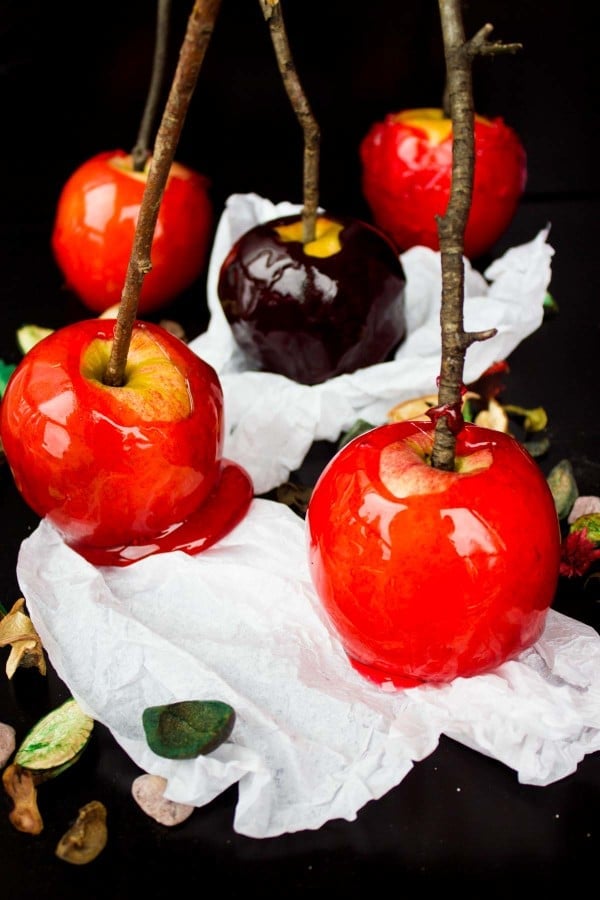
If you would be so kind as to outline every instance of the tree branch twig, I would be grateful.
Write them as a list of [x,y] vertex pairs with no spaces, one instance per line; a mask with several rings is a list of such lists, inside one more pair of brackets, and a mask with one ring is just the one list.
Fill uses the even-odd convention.
[[115,326],[113,344],[104,379],[106,385],[119,386],[123,384],[128,352],[138,307],[143,278],[151,269],[151,248],[161,201],[189,106],[222,0],[195,0],[188,22],[175,74],[157,135],[135,231],[133,247],[129,262]]
[[292,56],[279,0],[258,0],[268,26],[280,73],[289,99],[303,131],[304,141],[303,184],[303,208],[302,212],[303,230],[303,244],[315,239],[315,226],[319,195],[319,176],[320,130],[300,81]]
[[451,191],[446,213],[437,217],[442,275],[441,329],[442,337],[442,356],[438,390],[438,409],[443,413],[437,416],[432,461],[434,468],[454,470],[456,437],[463,423],[461,412],[465,355],[467,350],[474,342],[486,340],[496,335],[496,329],[465,333],[463,316],[464,296],[464,235],[472,201],[474,170],[474,116],[472,73],[472,61],[475,56],[514,52],[520,48],[519,44],[488,43],[488,38],[493,28],[487,23],[468,42],[465,37],[460,0],[438,0],[442,29],[447,74],[445,91],[452,120],[453,146]]

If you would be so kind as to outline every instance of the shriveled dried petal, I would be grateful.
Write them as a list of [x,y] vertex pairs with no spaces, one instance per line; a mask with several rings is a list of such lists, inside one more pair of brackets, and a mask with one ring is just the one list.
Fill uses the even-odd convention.
[[[388,421],[393,422],[411,420],[429,421],[428,411],[434,408],[438,405],[438,394],[431,394],[409,399],[396,405],[388,411],[387,415]],[[466,402],[482,399],[475,392],[467,390],[462,397],[462,402],[463,410]]]
[[41,641],[30,618],[23,610],[25,602],[23,598],[19,598],[8,613],[0,621],[0,646],[12,645],[6,666],[7,677],[11,679],[18,666],[27,667],[37,667],[42,675],[46,675],[46,662]]
[[16,743],[16,733],[14,728],[8,724],[0,722],[0,768],[3,768],[15,751]]
[[173,801],[164,797],[164,792],[167,785],[167,780],[157,775],[145,774],[137,777],[132,784],[132,796],[140,808],[148,815],[161,824],[168,826],[174,826],[180,824],[188,818],[194,810],[194,806]]
[[426,412],[437,405],[438,399],[438,394],[433,394],[410,399],[397,404],[387,412],[387,417],[390,422],[394,422],[417,419],[427,421],[428,419]]
[[527,433],[533,433],[541,431],[547,426],[548,420],[546,411],[541,407],[529,409],[513,405],[507,405],[503,408],[509,416],[515,416],[521,419],[523,427]]
[[40,834],[43,829],[43,821],[37,805],[37,790],[35,774],[15,764],[11,764],[3,771],[2,778],[4,789],[13,802],[13,808],[9,815],[10,822],[18,831],[35,835]]
[[548,476],[547,481],[553,496],[558,517],[560,519],[566,518],[571,510],[578,495],[578,490],[571,463],[568,459],[563,459],[553,467]]
[[106,845],[108,837],[106,822],[107,814],[106,807],[99,801],[91,801],[79,810],[78,816],[75,822],[61,838],[55,850],[55,855],[60,859],[71,864],[80,865],[86,864],[94,860],[102,851]]
[[27,324],[22,326],[17,330],[16,335],[17,342],[23,354],[25,354],[34,346],[45,337],[52,333],[52,329],[32,324]]
[[477,426],[489,428],[506,433],[509,431],[509,420],[503,407],[495,399],[490,399],[487,408],[478,413],[474,421]]
[[582,516],[593,514],[600,513],[600,497],[594,496],[580,496],[576,498],[567,520],[569,524],[573,524],[576,520]]

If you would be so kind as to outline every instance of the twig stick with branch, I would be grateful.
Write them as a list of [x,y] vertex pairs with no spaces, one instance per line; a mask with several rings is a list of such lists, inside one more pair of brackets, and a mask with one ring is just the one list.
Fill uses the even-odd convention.
[[456,435],[462,424],[461,414],[465,353],[474,342],[487,340],[496,334],[496,329],[473,332],[465,332],[463,315],[464,299],[464,235],[472,200],[474,169],[474,112],[472,78],[472,60],[477,55],[487,55],[514,51],[521,46],[517,44],[488,43],[487,39],[493,28],[487,23],[469,42],[465,39],[460,0],[438,0],[441,20],[447,76],[446,85],[453,131],[452,181],[448,206],[444,215],[437,218],[441,258],[442,284],[441,321],[442,355],[438,392],[438,413],[431,464],[438,469],[454,470]]

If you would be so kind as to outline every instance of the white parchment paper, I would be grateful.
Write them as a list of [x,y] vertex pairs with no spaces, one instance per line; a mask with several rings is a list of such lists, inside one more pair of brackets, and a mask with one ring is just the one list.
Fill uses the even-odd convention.
[[[16,572],[30,615],[56,671],[86,712],[105,725],[141,770],[167,778],[167,798],[201,807],[235,783],[239,789],[232,827],[241,834],[260,839],[318,827],[332,819],[355,820],[359,810],[397,785],[416,763],[434,750],[443,733],[510,766],[523,783],[544,786],[573,772],[584,755],[600,749],[600,638],[594,630],[551,610],[543,636],[533,648],[487,675],[455,680],[450,684],[392,691],[372,685],[352,670],[338,640],[325,625],[309,575],[304,521],[283,505],[256,497],[243,521],[216,545],[194,557],[178,552],[149,557],[125,568],[93,567],[69,548],[45,519],[21,545]],[[302,461],[314,439],[335,439],[360,416],[378,425],[392,405],[409,397],[433,392],[439,368],[439,254],[418,247],[401,256],[407,276],[408,335],[395,360],[309,388],[278,376],[245,370],[215,296],[219,264],[236,235],[257,221],[298,208],[284,203],[276,207],[255,195],[236,195],[229,200],[218,228],[209,274],[210,326],[191,346],[216,368],[224,386],[227,427],[225,454],[249,469],[258,495],[281,483]],[[545,229],[528,244],[513,248],[481,275],[467,266],[466,326],[472,329],[498,327],[498,337],[469,349],[465,381],[475,380],[493,361],[505,359],[516,345],[541,324],[552,254]],[[145,742],[141,716],[146,707],[186,699],[217,699],[230,703],[237,712],[232,736],[208,756],[173,762],[155,755]]]
[[[600,749],[600,637],[592,629],[551,610],[542,639],[517,660],[503,664],[491,674],[457,679],[443,687],[425,686],[402,691],[387,691],[370,684],[352,669],[340,645],[323,622],[308,571],[303,520],[282,504],[255,498],[246,519],[217,545],[194,557],[179,552],[149,557],[123,569],[93,567],[67,546],[45,520],[21,546],[17,574],[33,622],[57,672],[86,712],[108,727],[117,741],[142,770],[166,778],[168,799],[202,807],[235,782],[239,791],[232,827],[241,834],[260,839],[317,827],[334,818],[353,820],[363,806],[398,785],[416,762],[433,751],[443,733],[512,767],[522,782],[544,786],[573,772],[584,755]],[[171,761],[155,755],[146,744],[141,718],[145,707],[186,699],[218,699],[233,705],[237,719],[230,739],[208,755],[185,761]]]

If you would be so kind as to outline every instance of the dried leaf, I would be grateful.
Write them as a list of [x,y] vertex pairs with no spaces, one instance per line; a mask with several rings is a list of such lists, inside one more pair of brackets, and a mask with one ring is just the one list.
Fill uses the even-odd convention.
[[475,417],[474,421],[477,426],[485,427],[506,433],[509,431],[509,421],[503,407],[495,399],[490,399],[487,408],[482,410]]
[[546,292],[543,301],[543,307],[544,315],[550,314],[554,315],[559,312],[559,307],[554,297],[550,292]]
[[278,486],[276,490],[276,497],[277,501],[288,506],[301,515],[305,515],[313,490],[312,486],[308,486],[302,485],[288,481]]
[[2,397],[6,388],[9,379],[16,366],[15,364],[9,364],[0,359],[0,398]]
[[22,353],[25,354],[34,346],[45,337],[52,333],[54,329],[51,329],[33,324],[28,324],[19,328],[16,333],[17,342]]
[[353,439],[361,434],[373,429],[373,425],[365,420],[359,418],[351,427],[350,429],[343,434],[338,443],[337,448],[339,450]]
[[26,833],[36,835],[41,833],[44,827],[42,818],[37,805],[37,782],[35,774],[13,763],[4,770],[2,777],[4,789],[13,802],[13,808],[9,814],[9,820],[16,830]]
[[[396,422],[410,420],[414,420],[431,421],[426,411],[430,410],[438,405],[438,394],[432,394],[409,399],[398,404],[389,410],[387,416],[389,422]],[[466,391],[462,398],[462,406],[463,412],[468,402],[473,401],[481,401],[479,395],[472,391]]]
[[55,854],[58,858],[66,862],[77,865],[83,865],[95,860],[105,847],[108,837],[106,822],[107,814],[106,807],[99,801],[91,801],[79,810],[78,816],[75,822],[61,838],[56,847]]
[[563,459],[553,467],[548,476],[547,481],[553,496],[558,517],[561,520],[567,517],[578,495],[578,490],[571,463],[568,459]]
[[71,698],[38,721],[25,737],[15,756],[15,763],[22,767],[40,774],[45,778],[53,777],[63,771],[78,760],[90,737],[95,721],[83,712],[75,700]]
[[547,415],[544,409],[540,407],[529,409],[513,405],[505,405],[504,410],[510,416],[514,416],[520,419],[524,428],[527,433],[536,433],[541,431],[547,427],[548,421]]
[[548,452],[551,443],[547,437],[537,439],[527,440],[523,445],[523,446],[533,458],[540,458]]
[[226,740],[232,732],[235,719],[235,712],[231,706],[221,701],[196,701],[192,700],[145,708],[142,717],[145,734],[149,746],[157,755],[171,759],[188,759],[209,753]]
[[0,646],[12,645],[6,667],[7,678],[12,678],[18,666],[27,667],[37,667],[42,675],[46,675],[46,662],[41,641],[28,615],[22,611],[25,603],[24,598],[16,601],[11,609],[0,621]]

